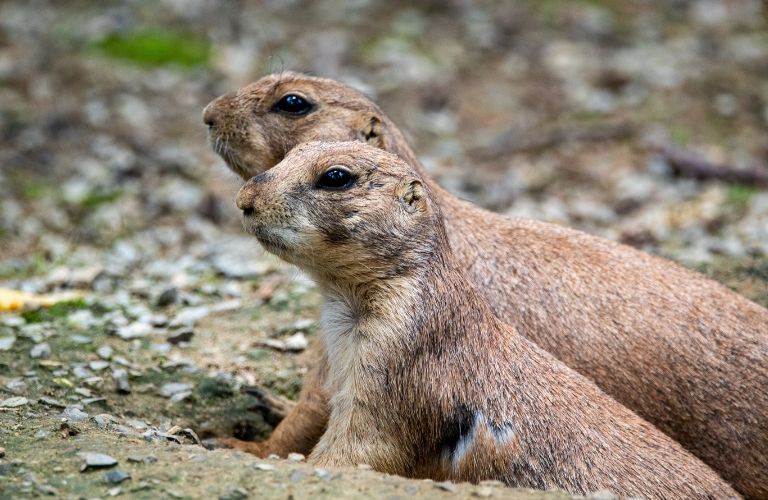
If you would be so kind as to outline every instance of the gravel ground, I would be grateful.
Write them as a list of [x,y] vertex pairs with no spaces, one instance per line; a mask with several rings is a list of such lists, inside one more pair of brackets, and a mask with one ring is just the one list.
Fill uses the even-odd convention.
[[[49,495],[93,497],[114,495],[243,498],[247,495],[302,498],[317,495],[562,497],[485,487],[407,481],[358,470],[326,475],[298,462],[262,461],[225,451],[207,452],[196,441],[225,434],[251,439],[266,436],[280,417],[260,411],[265,389],[289,406],[311,361],[303,352],[315,338],[319,296],[303,275],[269,256],[242,232],[233,199],[240,182],[208,148],[200,111],[210,99],[272,71],[292,69],[341,79],[372,95],[404,130],[426,165],[445,187],[492,210],[569,225],[666,256],[706,273],[763,305],[768,303],[768,192],[761,180],[768,170],[768,9],[763,1],[520,1],[511,6],[488,2],[349,2],[147,1],[116,2],[12,0],[0,4],[0,286],[34,293],[75,292],[77,297],[48,309],[0,314],[0,496]],[[119,463],[104,470],[79,470],[85,451],[113,456]],[[738,184],[691,171],[691,165],[738,177],[747,179]]]

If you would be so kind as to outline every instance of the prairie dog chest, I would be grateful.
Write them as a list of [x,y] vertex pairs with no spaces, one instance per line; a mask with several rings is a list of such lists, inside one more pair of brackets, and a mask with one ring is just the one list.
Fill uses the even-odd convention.
[[327,382],[327,390],[333,395],[346,389],[348,390],[355,372],[354,367],[358,361],[360,342],[360,318],[358,314],[342,297],[326,297],[321,312],[321,334],[328,358],[329,370],[329,376]]
[[381,374],[391,370],[391,361],[400,355],[399,347],[405,325],[401,318],[387,314],[361,313],[359,308],[343,297],[332,295],[325,298],[321,313],[321,333],[328,357],[329,373],[327,390],[335,397],[336,394],[346,392],[348,396],[375,393],[380,381],[374,373]]

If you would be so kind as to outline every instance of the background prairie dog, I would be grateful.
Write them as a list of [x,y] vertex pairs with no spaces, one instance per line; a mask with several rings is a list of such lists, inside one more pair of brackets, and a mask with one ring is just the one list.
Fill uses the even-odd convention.
[[[768,339],[768,311],[720,285],[671,262],[585,233],[537,221],[505,217],[475,207],[445,192],[428,177],[396,126],[365,96],[339,82],[287,72],[266,77],[234,93],[218,98],[206,107],[203,120],[210,126],[212,143],[231,168],[247,179],[274,166],[296,145],[304,141],[357,139],[397,154],[416,169],[441,206],[452,252],[495,315],[570,367],[594,381],[604,391],[660,428],[732,482],[741,493],[757,498],[768,497]],[[300,403],[266,443],[242,447],[257,454],[309,452],[324,429],[327,398],[323,391],[325,370],[321,363],[306,384]]]
[[469,282],[449,246],[438,203],[413,169],[393,155],[358,142],[301,145],[272,170],[253,178],[240,190],[236,202],[245,215],[245,226],[267,250],[313,275],[324,294],[322,332],[328,359],[327,388],[332,406],[328,427],[309,459],[324,466],[369,464],[380,471],[408,476],[474,481],[497,479],[513,486],[545,489],[555,487],[582,494],[607,487],[622,496],[654,498],[730,498],[738,495],[709,468],[668,437],[607,396],[593,384],[517,333],[515,329],[500,322]]

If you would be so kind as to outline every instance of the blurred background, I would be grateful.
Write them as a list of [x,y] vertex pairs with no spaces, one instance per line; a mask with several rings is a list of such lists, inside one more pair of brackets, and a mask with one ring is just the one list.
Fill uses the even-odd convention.
[[698,266],[720,257],[753,258],[768,254],[768,30],[766,2],[757,0],[579,1],[536,0],[511,2],[239,1],[188,0],[80,1],[6,0],[0,7],[0,234],[2,241],[0,276],[15,276],[78,256],[91,260],[120,241],[150,260],[153,253],[187,255],[188,243],[222,233],[239,233],[239,221],[232,200],[239,183],[208,148],[199,113],[210,99],[274,71],[289,69],[339,79],[367,92],[400,125],[429,169],[447,188],[492,210],[574,226]]
[[[108,414],[111,424],[80,426],[77,446],[122,454],[120,443],[167,442],[169,429],[190,427],[202,437],[221,435],[253,439],[267,435],[279,418],[264,412],[263,392],[239,389],[252,384],[294,400],[312,359],[301,353],[316,334],[319,296],[308,280],[266,254],[243,231],[233,199],[241,183],[210,150],[200,112],[211,99],[270,73],[289,69],[341,80],[372,96],[402,129],[425,165],[444,187],[493,211],[567,225],[668,257],[709,275],[768,307],[768,0],[517,0],[513,1],[237,0],[0,0],[0,287],[40,294],[73,289],[79,297],[46,309],[0,314],[0,437],[11,460],[24,459],[33,476],[18,466],[12,483],[21,497],[34,490],[88,497],[105,496],[99,477],[80,473],[68,440],[50,436],[64,418],[85,422],[90,414]],[[219,496],[227,481],[260,480],[253,472],[222,480],[238,470],[231,460],[217,470],[207,463],[208,486],[173,481],[191,461],[152,471],[155,483],[138,483],[166,496]],[[138,438],[115,442],[115,433]],[[130,464],[137,481],[145,472]]]

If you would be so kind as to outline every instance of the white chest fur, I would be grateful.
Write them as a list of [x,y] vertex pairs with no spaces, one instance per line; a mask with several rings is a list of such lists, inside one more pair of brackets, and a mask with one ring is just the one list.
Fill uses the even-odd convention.
[[341,296],[326,297],[321,314],[321,327],[322,335],[328,357],[329,369],[328,385],[327,389],[334,396],[338,393],[351,390],[354,382],[355,369],[359,361],[359,348],[361,340],[360,318],[355,310]]

